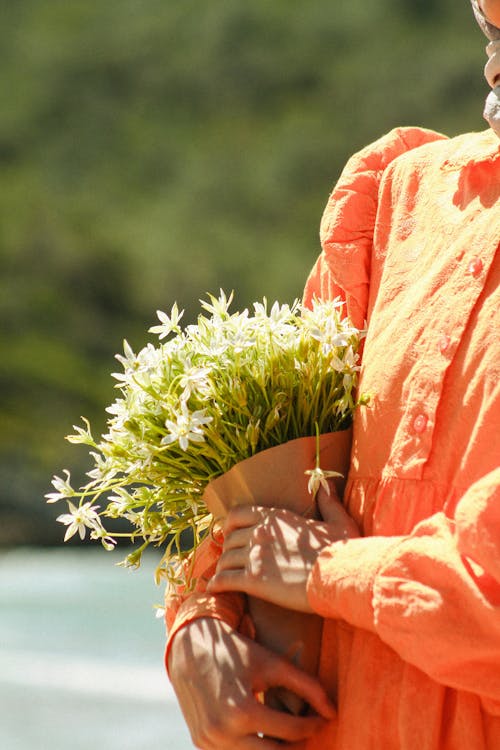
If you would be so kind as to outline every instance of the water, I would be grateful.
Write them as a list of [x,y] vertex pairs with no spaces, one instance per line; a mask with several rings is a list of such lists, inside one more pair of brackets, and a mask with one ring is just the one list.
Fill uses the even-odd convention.
[[108,750],[189,750],[193,747],[163,668],[164,628],[162,620],[155,619],[153,605],[162,601],[162,590],[153,583],[154,559],[147,559],[139,571],[131,572],[114,566],[115,557],[100,550],[71,550],[64,548],[55,551],[19,549],[0,556],[0,749],[5,750],[88,750],[93,747],[103,747]]

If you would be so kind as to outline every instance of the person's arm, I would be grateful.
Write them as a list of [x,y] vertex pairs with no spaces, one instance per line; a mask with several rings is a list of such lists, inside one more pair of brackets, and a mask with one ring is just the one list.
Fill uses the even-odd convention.
[[[197,549],[191,572],[196,581],[195,591],[187,594],[180,591],[166,600],[166,616],[169,635],[165,656],[165,664],[194,743],[204,750],[228,750],[243,749],[274,750],[281,746],[275,740],[291,742],[299,741],[313,735],[327,719],[333,719],[336,713],[319,682],[276,655],[258,645],[249,637],[251,626],[245,615],[245,597],[235,592],[214,595],[207,592],[207,583],[212,576],[221,551],[221,542],[209,538]],[[286,687],[315,709],[318,715],[298,718],[265,708],[257,696],[271,687]],[[257,737],[259,733],[275,739]]]
[[320,554],[308,582],[308,599],[313,610],[325,617],[341,618],[355,626],[374,632],[404,659],[443,684],[480,695],[487,710],[500,714],[500,469],[489,474],[470,488],[458,505],[453,520],[439,513],[418,525],[409,537],[368,537],[331,545]]
[[236,509],[229,514],[223,554],[209,586],[212,591],[242,591],[283,606],[316,613],[327,619],[341,619],[356,627],[375,633],[407,662],[417,667],[439,683],[480,695],[486,709],[500,715],[500,472],[500,468],[473,485],[460,501],[453,520],[439,513],[420,523],[409,536],[356,538],[347,530],[341,538],[338,526],[302,519],[284,511],[260,513],[262,509]]
[[[204,750],[278,750],[281,741],[296,742],[308,738],[321,729],[326,721],[335,718],[335,711],[319,682],[287,661],[247,638],[220,620],[207,617],[197,619],[184,626],[176,635],[169,659],[170,677],[195,746]],[[258,695],[273,687],[285,687],[299,696],[317,712],[317,716],[296,717],[267,707],[259,700]]]

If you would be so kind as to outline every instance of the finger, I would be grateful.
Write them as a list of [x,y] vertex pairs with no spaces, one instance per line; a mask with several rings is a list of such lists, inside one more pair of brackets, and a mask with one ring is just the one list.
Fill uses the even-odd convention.
[[255,736],[240,737],[236,738],[232,737],[225,737],[221,739],[218,738],[216,742],[209,745],[194,745],[199,750],[232,750],[236,747],[240,750],[283,750],[283,744],[278,740],[274,740],[270,738],[266,738],[255,735]]
[[251,541],[251,536],[254,528],[254,526],[246,528],[239,528],[225,534],[224,539],[223,550],[226,551],[238,548],[243,548],[247,549]]
[[323,728],[325,724],[325,720],[319,716],[299,717],[260,705],[258,711],[255,715],[255,719],[263,734],[269,737],[290,742],[297,742],[309,738]]
[[341,500],[337,489],[337,485],[335,479],[327,476],[326,480],[328,487],[328,493],[322,484],[319,488],[317,495],[318,500],[322,498],[334,500],[341,503]]
[[325,493],[318,492],[318,505],[321,516],[324,522],[344,528],[346,533],[340,536],[356,536],[360,534],[356,524],[340,501],[334,497],[330,497]]
[[297,668],[289,662],[281,658],[277,658],[268,662],[261,675],[263,684],[260,689],[264,692],[270,687],[285,687],[304,699],[318,714],[326,719],[333,719],[337,714],[334,706],[329,699],[324,689],[316,678]]
[[199,745],[193,745],[199,750],[232,750],[236,747],[240,750],[283,750],[283,746],[280,741],[262,737],[256,735],[252,736],[234,738],[230,737],[218,738],[214,743]]
[[216,575],[223,571],[232,570],[241,570],[246,568],[249,556],[247,547],[238,547],[240,548],[231,549],[223,552],[218,561],[216,571]]
[[[253,737],[249,737],[239,740],[238,749],[244,750],[283,750],[283,745],[278,741],[267,738]],[[234,743],[232,743],[231,748],[235,747]]]
[[223,570],[216,573],[207,584],[207,589],[209,593],[221,593],[227,591],[237,591],[249,594],[257,595],[253,584],[246,575],[244,570]]
[[254,526],[263,521],[266,516],[272,511],[269,509],[265,509],[259,506],[243,505],[232,508],[228,514],[224,526],[224,534],[226,535],[231,533],[236,529]]
[[338,514],[342,511],[345,512],[337,493],[334,484],[332,480],[327,480],[330,488],[330,495],[327,494],[323,487],[319,488],[316,498],[319,511],[322,520],[328,523],[333,522],[338,518]]

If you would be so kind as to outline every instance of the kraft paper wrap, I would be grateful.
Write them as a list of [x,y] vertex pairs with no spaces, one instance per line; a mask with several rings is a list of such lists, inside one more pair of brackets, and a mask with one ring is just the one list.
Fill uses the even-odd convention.
[[[244,504],[256,504],[267,507],[280,507],[308,517],[318,517],[313,499],[307,488],[309,476],[304,473],[316,466],[317,437],[307,437],[290,441],[282,445],[262,451],[232,467],[228,472],[209,483],[205,490],[203,499],[215,519],[223,519],[232,507]],[[254,597],[248,597],[249,612],[255,628],[256,640],[268,648],[291,659],[296,665],[313,675],[317,674],[319,662],[323,620],[318,616],[287,610]],[[352,433],[352,429],[320,435],[319,464],[322,469],[336,471],[342,474],[344,478],[335,478],[337,493],[342,497],[350,460]],[[305,712],[308,708],[301,699],[285,690],[274,689],[267,693],[265,699],[267,704],[298,715]]]

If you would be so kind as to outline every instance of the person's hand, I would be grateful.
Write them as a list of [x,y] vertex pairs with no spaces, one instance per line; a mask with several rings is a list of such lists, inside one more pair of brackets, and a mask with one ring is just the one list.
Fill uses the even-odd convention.
[[212,593],[227,591],[239,591],[271,602],[280,606],[304,612],[312,612],[307,596],[307,582],[318,555],[323,548],[334,542],[359,536],[359,529],[338,500],[319,490],[318,503],[323,522],[307,519],[286,510],[264,508],[257,506],[240,506],[232,509],[225,522],[223,551],[218,563],[215,575],[208,584],[208,590]]
[[[169,674],[181,708],[195,746],[203,750],[277,750],[292,743],[308,738],[324,726],[325,721],[335,718],[335,710],[318,681],[286,661],[237,632],[221,621],[209,618],[202,618],[186,624],[173,638],[169,659]],[[299,695],[317,712],[318,716],[297,717],[274,710],[262,704],[256,696],[272,687],[284,687]]]

